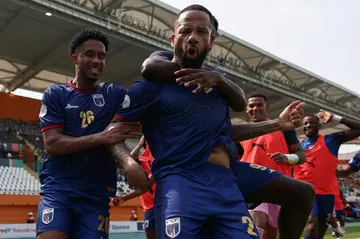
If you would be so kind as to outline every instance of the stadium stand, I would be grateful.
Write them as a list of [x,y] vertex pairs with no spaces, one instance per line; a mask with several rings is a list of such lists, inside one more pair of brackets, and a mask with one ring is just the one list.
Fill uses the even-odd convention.
[[39,194],[40,188],[40,184],[38,180],[23,168],[15,167],[8,167],[0,166],[0,194],[19,194],[32,195]]

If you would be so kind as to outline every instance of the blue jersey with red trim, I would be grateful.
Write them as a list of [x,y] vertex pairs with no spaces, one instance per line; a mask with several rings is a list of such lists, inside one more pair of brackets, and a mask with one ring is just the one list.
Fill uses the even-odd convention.
[[[97,87],[85,90],[77,88],[70,82],[65,84],[51,86],[45,92],[43,96],[41,109],[39,114],[42,132],[52,128],[63,128],[63,134],[74,137],[78,137],[95,134],[103,131],[111,121],[121,106],[121,102],[126,94],[126,89],[114,84],[108,83],[101,83]],[[90,194],[105,195],[109,192],[109,196],[115,195],[116,189],[116,164],[111,158],[109,153],[104,144],[99,146],[68,155],[54,156],[49,156],[45,161],[40,175],[41,187],[42,192],[57,190],[74,191],[82,191]]]
[[166,174],[187,172],[198,167],[206,161],[214,148],[219,145],[223,144],[228,150],[231,157],[236,159],[236,149],[231,137],[231,124],[228,105],[224,101],[219,90],[215,88],[209,93],[202,92],[195,94],[191,93],[196,87],[191,87],[187,88],[182,85],[174,83],[164,83],[146,80],[142,80],[134,83],[127,93],[122,103],[123,108],[119,113],[119,119],[134,121],[140,121],[143,128],[143,132],[155,160],[152,164],[151,170],[155,178],[166,176]]

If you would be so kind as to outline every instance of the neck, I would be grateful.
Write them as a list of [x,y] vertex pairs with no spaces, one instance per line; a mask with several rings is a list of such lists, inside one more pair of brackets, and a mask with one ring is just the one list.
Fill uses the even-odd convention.
[[74,79],[72,80],[72,84],[76,86],[77,88],[82,89],[87,89],[95,86],[96,84],[96,82],[90,81],[85,78],[79,75],[81,74],[77,73],[76,74],[76,75]]
[[308,136],[306,137],[310,140],[312,140],[316,141],[318,139],[319,135],[318,133],[310,136]]

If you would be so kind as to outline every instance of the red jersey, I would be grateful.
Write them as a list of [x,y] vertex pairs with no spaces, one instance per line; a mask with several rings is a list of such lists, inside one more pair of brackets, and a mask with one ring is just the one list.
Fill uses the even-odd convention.
[[271,169],[275,170],[284,174],[291,177],[291,166],[288,164],[282,164],[280,165],[276,164],[274,160],[270,159],[267,155],[268,153],[272,154],[278,152],[283,154],[287,154],[289,153],[287,144],[284,136],[281,131],[276,131],[271,133],[241,142],[240,143],[244,150],[244,153],[240,161],[261,165]]
[[294,165],[294,178],[311,183],[314,186],[316,194],[325,195],[334,194],[334,181],[336,180],[336,176],[335,176],[338,158],[331,153],[328,148],[324,140],[324,136],[320,135],[317,140],[315,144],[312,148],[308,149],[303,149],[306,156],[307,162],[299,165]]
[[[139,159],[141,163],[141,166],[145,169],[149,176],[151,173],[151,163],[152,163],[154,159],[149,148],[147,142],[146,144],[146,148],[144,152],[139,156]],[[140,196],[140,197],[144,211],[147,211],[153,208],[154,204],[154,194],[149,194],[151,193],[147,192]],[[152,187],[152,189],[155,193],[156,187],[155,183]]]

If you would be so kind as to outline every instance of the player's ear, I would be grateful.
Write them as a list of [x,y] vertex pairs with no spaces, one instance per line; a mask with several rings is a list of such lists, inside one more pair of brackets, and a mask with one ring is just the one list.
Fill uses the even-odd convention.
[[210,49],[212,49],[214,40],[215,40],[215,36],[212,34],[211,33],[210,40]]
[[173,33],[171,37],[171,45],[174,49],[175,41],[175,34]]
[[71,57],[72,62],[75,64],[77,64],[78,56],[76,54],[72,54]]

